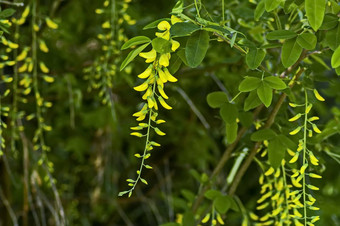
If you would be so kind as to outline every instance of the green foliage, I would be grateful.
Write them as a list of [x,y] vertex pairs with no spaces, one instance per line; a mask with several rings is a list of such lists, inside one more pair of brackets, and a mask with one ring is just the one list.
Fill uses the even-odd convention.
[[197,67],[203,60],[205,56],[209,46],[209,33],[201,30],[202,31],[197,31],[192,34],[187,41],[186,47],[185,50],[185,55],[189,66],[192,67]]
[[177,226],[186,225],[335,225],[339,214],[339,179],[337,170],[340,162],[339,135],[340,44],[339,1],[300,0],[218,1],[158,1],[102,0],[44,1],[30,0],[22,3],[2,1],[0,15],[1,44],[0,55],[1,86],[0,93],[0,204],[0,225],[154,225]]

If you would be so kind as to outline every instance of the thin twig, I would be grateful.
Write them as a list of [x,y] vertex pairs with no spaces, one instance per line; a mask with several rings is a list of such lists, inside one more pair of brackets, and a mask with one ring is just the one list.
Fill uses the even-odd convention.
[[24,3],[22,2],[18,3],[6,1],[0,1],[0,5],[1,3],[4,4],[11,5],[15,6],[20,7],[24,6]]
[[197,108],[190,98],[189,97],[185,92],[184,90],[179,87],[176,87],[177,92],[180,94],[190,107],[192,110],[196,115],[199,119],[203,125],[207,130],[210,129],[210,125],[209,124],[205,118]]
[[3,193],[2,189],[0,187],[0,197],[10,216],[12,220],[14,226],[18,226],[19,225],[17,219],[17,218],[9,202],[6,198],[4,194]]

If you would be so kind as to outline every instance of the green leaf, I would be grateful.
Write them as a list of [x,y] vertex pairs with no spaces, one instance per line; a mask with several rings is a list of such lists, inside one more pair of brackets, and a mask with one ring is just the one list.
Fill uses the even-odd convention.
[[294,31],[288,30],[274,30],[276,31],[269,32],[266,36],[267,39],[270,40],[289,39],[296,37],[297,35]]
[[266,83],[262,83],[258,89],[257,87],[257,94],[262,103],[268,108],[270,105],[272,101],[272,95],[273,97],[272,89]]
[[325,37],[325,41],[326,45],[327,45],[334,51],[340,44],[340,23],[337,24],[339,25],[335,28],[327,31]]
[[219,196],[222,196],[221,192],[216,190],[211,189],[209,190],[204,193],[204,195],[205,197],[210,200],[213,200]]
[[337,68],[340,67],[340,47],[339,45],[333,54],[331,60],[331,64],[333,68]]
[[16,10],[9,8],[10,9],[6,9],[0,12],[0,18],[6,18],[12,16],[16,11]]
[[183,217],[182,224],[188,226],[195,226],[195,221],[194,214],[190,211],[186,211],[188,212],[184,213]]
[[201,28],[197,25],[192,23],[187,22],[183,22],[181,23],[177,23],[171,26],[170,31],[171,36],[174,37],[179,37],[188,36],[192,34],[194,32],[200,29]]
[[143,44],[151,41],[148,37],[144,36],[136,36],[138,37],[134,37],[130,39],[126,42],[125,42],[121,48],[121,50],[123,50],[131,47],[137,45]]
[[281,134],[276,137],[280,140],[280,141],[283,146],[292,150],[296,150],[297,146],[297,144],[289,138],[286,136]]
[[311,33],[302,33],[304,34],[300,34],[297,38],[297,43],[303,48],[309,50],[311,50],[315,48],[317,41],[317,39],[315,35]]
[[186,45],[185,52],[186,58],[189,66],[193,68],[197,67],[203,60],[206,54],[207,50],[209,46],[209,33],[206,31],[200,30],[195,32],[189,37],[189,38]]
[[257,4],[254,14],[254,17],[255,21],[259,21],[259,20],[265,11],[265,2],[266,1],[262,0]]
[[171,59],[170,57],[170,61],[169,70],[172,75],[176,73],[179,69],[182,63],[182,61],[180,57],[179,58],[178,54],[172,54]]
[[240,83],[239,87],[239,91],[242,92],[249,92],[256,89],[260,86],[261,82],[261,79],[256,77],[248,77],[248,76]]
[[120,69],[121,72],[136,56],[147,47],[150,43],[147,43],[131,51],[122,63]]
[[268,157],[270,164],[274,169],[278,168],[281,164],[282,159],[284,159],[285,155],[286,149],[278,138],[275,138],[269,142],[268,149]]
[[213,202],[213,205],[220,214],[225,214],[231,206],[231,202],[229,197],[225,196],[219,196],[215,198]]
[[320,27],[322,24],[325,12],[326,5],[326,1],[324,0],[305,0],[305,5],[306,15],[309,22],[309,23],[314,30],[315,31],[317,31]]
[[153,49],[157,50],[155,51],[162,54],[165,53],[169,53],[171,49],[171,42],[165,39],[159,37],[152,40],[152,42]]
[[185,49],[179,49],[181,50],[177,51],[177,53],[176,53],[180,58],[185,65],[188,66],[188,63],[186,59],[185,53]]
[[281,1],[282,0],[265,0],[265,9],[268,13],[269,12],[275,9],[280,5]]
[[282,65],[283,64],[285,68],[287,68],[293,65],[299,58],[302,52],[302,47],[297,43],[296,39],[289,39],[291,40],[286,40],[282,47],[281,57],[282,61]]
[[250,69],[255,69],[260,66],[260,65],[264,58],[266,54],[265,50],[258,48],[251,48],[247,54],[246,57],[246,62]]
[[251,140],[257,142],[257,141],[270,140],[276,137],[276,134],[273,130],[269,129],[263,129],[259,130],[255,132],[251,135]]
[[237,34],[238,33],[232,33],[232,37],[230,41],[230,43],[231,49],[233,47],[236,40]]
[[321,30],[328,30],[332,29],[337,26],[338,22],[338,17],[336,15],[332,14],[325,14],[323,22],[320,28],[318,29]]
[[266,84],[270,87],[277,90],[282,90],[286,88],[287,87],[285,83],[279,78],[274,76],[269,76],[264,78],[264,83]]
[[121,191],[123,192],[119,192],[118,196],[122,196],[128,193],[130,191]]
[[337,75],[340,76],[340,67],[339,67],[335,69]]
[[179,14],[183,12],[183,1],[179,0],[181,1],[177,1],[177,2],[173,8],[171,13],[174,14]]
[[152,22],[146,25],[143,29],[144,30],[149,29],[156,28],[160,22],[165,21],[170,22],[170,19],[168,18],[162,18],[164,19],[160,19]]
[[207,102],[210,107],[212,108],[216,108],[220,107],[224,104],[229,102],[226,93],[219,91],[215,92],[213,92],[209,94],[208,94],[207,98]]
[[238,117],[240,121],[241,124],[245,127],[250,127],[252,125],[253,121],[253,114],[250,112],[240,112],[239,115],[239,117]]
[[227,124],[226,125],[226,136],[228,143],[232,143],[236,140],[237,136],[238,126],[237,122],[233,122],[235,123]]
[[261,104],[261,102],[257,95],[257,94],[256,90],[252,90],[254,91],[251,91],[247,98],[246,98],[244,106],[244,111],[248,111],[254,108],[255,108]]
[[220,114],[223,120],[228,124],[230,124],[235,123],[238,116],[238,111],[237,107],[234,104],[226,103],[221,107],[220,112]]

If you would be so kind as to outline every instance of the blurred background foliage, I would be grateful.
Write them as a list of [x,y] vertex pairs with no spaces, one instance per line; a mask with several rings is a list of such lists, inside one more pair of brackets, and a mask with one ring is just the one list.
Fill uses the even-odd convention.
[[[85,79],[84,69],[92,65],[103,53],[98,35],[103,33],[102,24],[105,20],[105,15],[95,13],[96,8],[102,8],[104,1],[78,0],[40,0],[38,3],[39,15],[49,15],[59,26],[57,30],[43,29],[39,34],[50,48],[49,53],[39,55],[50,69],[55,81],[52,85],[41,85],[43,96],[54,104],[43,116],[53,130],[46,134],[46,142],[52,149],[47,153],[49,161],[54,164],[52,173],[69,225],[156,225],[180,219],[182,214],[188,210],[200,186],[200,180],[210,174],[226,147],[225,132],[217,111],[208,106],[206,100],[207,93],[226,89],[230,96],[235,96],[238,92],[237,87],[246,71],[244,61],[240,54],[224,43],[211,42],[207,56],[202,65],[195,69],[183,67],[176,74],[180,81],[168,87],[169,103],[174,109],[169,112],[159,110],[167,122],[163,129],[168,135],[157,140],[163,146],[154,151],[149,163],[155,169],[144,175],[150,186],[139,184],[135,193],[131,198],[117,196],[118,192],[125,189],[125,178],[133,177],[139,163],[133,155],[141,149],[143,143],[138,139],[130,136],[130,127],[136,123],[132,115],[137,109],[140,99],[139,94],[131,88],[136,85],[136,75],[145,69],[145,63],[139,58],[126,70],[115,75],[112,84],[112,97],[116,118],[112,118],[112,107],[103,105],[97,91],[93,89],[89,91],[89,80]],[[326,154],[322,154],[324,167],[323,178],[317,185],[323,189],[315,194],[320,206],[321,225],[340,225],[340,192],[339,160],[335,160]],[[15,153],[7,146],[0,161],[1,169],[1,186],[20,225],[23,225],[23,188],[22,145],[18,142]],[[125,35],[129,38],[139,35],[153,37],[155,30],[142,30],[145,25],[155,20],[168,17],[176,1],[164,0],[152,0],[148,1],[134,0],[128,5],[127,14],[137,23],[133,25],[122,24]],[[317,85],[328,102],[315,104],[316,113],[321,119],[321,128],[332,121],[334,125],[339,125],[340,113],[340,80],[334,80],[330,83],[328,79],[336,76],[334,71],[327,71],[319,64],[315,64],[311,67],[316,74]],[[60,211],[56,205],[53,191],[47,182],[41,182],[38,191],[31,186],[30,209],[28,213],[28,225],[37,225],[33,212],[37,214],[40,225],[55,225],[54,214]],[[246,209],[251,210],[255,208],[259,193],[258,178],[261,172],[257,164],[253,163],[240,184],[237,194]],[[235,17],[252,20],[254,5],[246,1],[232,1],[230,9]],[[339,130],[327,140],[327,144],[315,144],[319,151],[326,148],[340,155]],[[251,142],[249,132],[217,180],[223,183],[242,147]],[[30,163],[29,174],[36,170],[42,181],[45,174],[41,168],[36,167],[39,155],[30,149]],[[12,225],[12,219],[8,214],[8,209],[1,198],[0,207],[0,225]],[[242,214],[230,211],[225,225],[241,225]],[[25,132],[28,140],[32,139],[36,124],[24,121]],[[25,23],[20,31],[20,38],[30,43],[30,32]],[[24,111],[32,112],[35,103],[33,98],[28,98],[28,103],[21,106]],[[217,16],[215,3],[206,1],[206,5],[213,16]],[[1,4],[4,9],[9,7],[17,9],[15,16],[19,16],[25,7],[15,7]],[[11,133],[10,129],[2,131],[4,138],[9,142]],[[234,21],[235,28],[242,30],[246,29]],[[12,69],[6,67],[3,73],[9,74]],[[119,53],[123,58],[127,55],[127,50]],[[13,29],[10,34],[5,34],[5,38],[13,35]]]

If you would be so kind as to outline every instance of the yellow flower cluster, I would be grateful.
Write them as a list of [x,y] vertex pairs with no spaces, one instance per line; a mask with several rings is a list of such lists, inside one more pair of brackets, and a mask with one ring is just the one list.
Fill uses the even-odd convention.
[[[291,205],[292,208],[303,208],[304,216],[297,211],[294,212],[295,219],[294,221],[295,225],[304,225],[299,222],[299,220],[303,220],[305,224],[308,223],[308,225],[314,225],[313,223],[319,220],[319,216],[315,216],[311,217],[306,216],[306,209],[314,210],[318,210],[319,208],[314,206],[316,199],[310,194],[308,194],[307,190],[319,190],[319,188],[313,185],[306,183],[306,177],[315,178],[323,178],[319,175],[314,173],[309,173],[311,165],[317,166],[319,165],[319,161],[315,156],[312,151],[308,149],[307,144],[307,137],[313,137],[313,132],[318,133],[322,133],[315,123],[313,122],[319,119],[317,116],[309,117],[308,116],[313,106],[311,103],[308,103],[308,98],[307,91],[305,91],[305,104],[300,105],[291,103],[289,105],[294,108],[302,106],[305,108],[303,113],[299,113],[289,119],[290,123],[298,120],[302,117],[304,121],[303,125],[299,126],[293,130],[288,134],[293,135],[297,135],[301,130],[303,133],[303,138],[299,140],[298,147],[295,151],[288,149],[288,154],[293,157],[288,162],[292,164],[296,163],[300,156],[302,159],[302,166],[298,169],[292,169],[292,175],[290,176],[292,184],[297,190],[292,193],[296,195],[296,197]],[[320,101],[326,101],[319,93],[315,88],[313,92],[316,99]],[[300,201],[300,199],[304,200],[303,205]]]
[[[148,111],[147,109],[153,109],[158,110],[158,106],[157,101],[166,109],[172,109],[172,107],[167,104],[164,99],[168,99],[168,97],[164,91],[164,84],[167,82],[177,82],[177,78],[176,78],[170,73],[168,69],[169,63],[171,56],[170,52],[159,54],[161,53],[157,53],[155,49],[150,50],[152,51],[147,52],[143,52],[139,54],[142,58],[145,58],[145,62],[150,64],[145,71],[137,76],[141,79],[146,79],[143,83],[133,88],[137,91],[141,92],[145,92],[142,98],[147,101],[147,106],[143,109],[132,116],[137,117],[137,121],[140,121],[144,119]],[[170,25],[167,21],[163,21],[158,24],[158,29],[162,32],[157,32],[155,35],[171,42],[171,51],[175,51],[179,48],[180,44],[176,41],[170,38]],[[172,19],[172,24],[178,22],[177,18],[173,16]],[[156,87],[159,94],[159,96],[156,92]]]
[[262,195],[257,201],[258,205],[256,209],[260,211],[271,207],[272,211],[266,211],[266,214],[264,216],[260,217],[253,213],[249,215],[251,219],[257,222],[255,225],[283,225],[291,223],[291,217],[290,213],[291,206],[289,205],[291,197],[290,194],[290,189],[292,186],[287,184],[285,177],[285,160],[282,160],[281,166],[276,169],[270,167],[260,176],[259,181],[261,188],[260,192]]
[[[141,164],[139,170],[137,170],[137,179],[128,179],[128,184],[131,188],[126,191],[120,192],[118,196],[121,196],[128,193],[130,197],[139,180],[145,184],[148,184],[146,180],[141,177],[141,175],[143,168],[152,169],[152,167],[145,164],[145,160],[149,158],[151,153],[147,153],[152,150],[154,146],[160,146],[160,144],[150,140],[150,132],[152,128],[156,134],[162,136],[167,135],[156,127],[151,125],[152,123],[159,124],[166,122],[161,119],[157,119],[158,103],[166,109],[170,110],[173,108],[164,101],[169,98],[164,91],[165,82],[177,82],[177,79],[170,72],[168,68],[169,64],[170,64],[171,52],[175,52],[181,44],[170,37],[170,30],[171,26],[169,22],[163,21],[158,24],[157,28],[159,30],[156,34],[157,38],[153,39],[157,41],[159,39],[163,40],[160,42],[170,48],[162,48],[161,46],[162,51],[157,52],[157,48],[153,47],[150,51],[138,53],[140,57],[144,58],[149,65],[142,73],[137,76],[144,81],[139,85],[134,87],[135,90],[143,93],[142,98],[145,102],[141,110],[133,114],[138,122],[138,126],[130,127],[133,131],[131,135],[139,137],[147,137],[143,154],[136,153],[134,156],[141,159]],[[171,25],[181,21],[178,17],[172,16],[171,19]],[[148,120],[147,124],[140,122],[147,118]],[[146,134],[137,131],[141,131],[143,130],[147,130]]]

